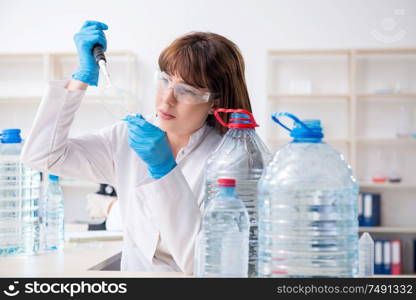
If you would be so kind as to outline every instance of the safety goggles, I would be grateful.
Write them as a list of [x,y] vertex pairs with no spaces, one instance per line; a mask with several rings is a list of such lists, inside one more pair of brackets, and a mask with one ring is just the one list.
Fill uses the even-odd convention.
[[164,96],[172,87],[174,96],[178,102],[188,104],[195,104],[204,103],[217,98],[219,94],[210,92],[204,92],[197,89],[189,85],[181,83],[174,83],[171,78],[167,73],[160,71],[156,71],[155,77],[158,89]]

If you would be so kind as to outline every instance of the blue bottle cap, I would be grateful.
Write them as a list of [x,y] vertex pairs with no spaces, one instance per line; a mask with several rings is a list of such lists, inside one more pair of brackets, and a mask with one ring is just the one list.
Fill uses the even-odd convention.
[[55,175],[49,174],[48,177],[50,181],[54,181],[55,182],[59,181],[59,177]]
[[323,136],[321,124],[322,123],[318,120],[302,120],[303,124],[296,122],[294,122],[294,127],[289,135],[294,138],[322,138]]
[[22,141],[20,134],[21,131],[22,130],[14,128],[16,129],[5,129],[1,132],[0,136],[1,136],[0,142],[3,143],[21,143]]
[[[302,121],[298,118],[292,114],[284,112],[279,112],[281,113],[276,113],[272,114],[272,118],[274,122],[275,122],[290,132],[290,136],[296,139],[313,139],[320,140],[324,137],[322,128],[320,120],[304,120]],[[291,129],[282,123],[279,119],[279,117],[284,117],[288,117],[293,120],[294,127]]]

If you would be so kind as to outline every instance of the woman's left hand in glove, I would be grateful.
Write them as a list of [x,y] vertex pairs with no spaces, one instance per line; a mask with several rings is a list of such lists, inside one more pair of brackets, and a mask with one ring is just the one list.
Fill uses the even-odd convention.
[[168,141],[166,133],[156,126],[145,120],[142,115],[138,114],[135,116],[129,115],[122,119],[127,122],[128,130],[128,144],[147,165],[151,177],[157,179],[161,178],[170,172],[177,165]]

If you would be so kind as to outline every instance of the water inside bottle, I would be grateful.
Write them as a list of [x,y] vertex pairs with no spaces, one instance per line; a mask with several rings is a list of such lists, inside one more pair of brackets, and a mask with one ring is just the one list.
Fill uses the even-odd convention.
[[0,256],[5,256],[19,254],[27,255],[36,253],[39,249],[39,211],[40,177],[39,173],[24,166],[20,161],[19,155],[3,154],[6,147],[10,148],[20,144],[0,144],[2,149],[0,155]]

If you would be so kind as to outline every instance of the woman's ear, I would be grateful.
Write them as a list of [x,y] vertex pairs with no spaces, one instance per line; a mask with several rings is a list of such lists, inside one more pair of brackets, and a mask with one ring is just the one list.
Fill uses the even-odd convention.
[[214,100],[216,101],[212,101],[214,102],[212,103],[210,108],[208,114],[213,114],[216,109],[218,108],[219,102],[218,100]]

